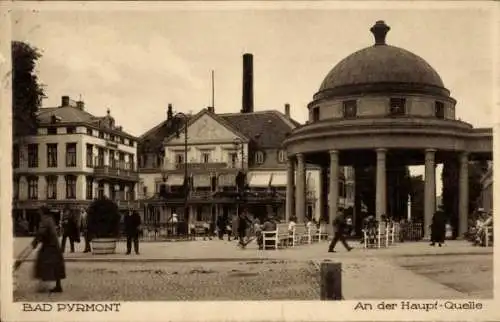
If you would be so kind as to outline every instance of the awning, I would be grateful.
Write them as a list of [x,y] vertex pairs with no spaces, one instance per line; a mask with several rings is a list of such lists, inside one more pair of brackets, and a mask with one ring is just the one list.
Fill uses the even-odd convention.
[[181,175],[171,174],[169,175],[168,176],[166,182],[167,185],[172,186],[183,186],[184,182],[184,175]]
[[211,179],[210,175],[206,174],[196,174],[194,175],[193,176],[193,186],[196,187],[210,187],[211,185]]
[[232,173],[229,173],[225,174],[220,174],[218,178],[218,185],[221,186],[236,186],[236,174]]
[[271,182],[271,186],[276,187],[282,187],[287,185],[287,173],[285,172],[278,172],[272,174]]
[[249,187],[262,187],[266,188],[269,187],[271,178],[271,174],[269,173],[252,173],[251,175],[250,173],[250,178],[248,183]]

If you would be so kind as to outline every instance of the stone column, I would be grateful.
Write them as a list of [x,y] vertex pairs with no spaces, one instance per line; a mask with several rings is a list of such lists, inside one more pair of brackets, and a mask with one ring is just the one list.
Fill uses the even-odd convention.
[[337,215],[338,210],[339,188],[339,154],[337,150],[331,150],[330,153],[330,180],[329,203],[329,224],[332,225],[333,221]]
[[297,154],[297,171],[296,194],[296,205],[295,214],[297,218],[297,222],[300,223],[304,222],[305,215],[306,209],[306,174],[304,156],[303,154]]
[[429,239],[431,231],[429,226],[432,222],[432,218],[436,209],[435,205],[436,201],[436,192],[435,169],[435,149],[425,149],[425,183],[424,206],[424,238]]
[[290,219],[294,214],[295,211],[294,206],[295,199],[294,201],[295,179],[295,163],[293,157],[288,157],[287,168],[287,179],[286,196],[286,200],[285,219],[288,223]]
[[380,221],[382,215],[386,215],[386,209],[387,205],[386,196],[386,154],[387,150],[382,148],[376,150],[377,156],[376,182],[376,220]]
[[319,179],[319,184],[317,185],[319,189],[318,194],[318,210],[317,208],[315,219],[318,221],[324,216],[323,211],[324,213],[325,203],[326,201],[324,197],[325,183],[324,171],[324,167],[322,166],[321,166],[318,177]]
[[468,152],[462,152],[460,156],[459,182],[459,218],[458,222],[459,228],[458,233],[458,237],[462,238],[468,229],[468,203],[469,199],[468,176]]

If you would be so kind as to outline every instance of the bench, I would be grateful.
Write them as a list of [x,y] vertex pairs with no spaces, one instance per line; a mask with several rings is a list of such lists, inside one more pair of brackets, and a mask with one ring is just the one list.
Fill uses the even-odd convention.
[[389,223],[387,227],[387,234],[386,243],[387,245],[391,245],[395,244],[399,235],[399,224],[397,223]]
[[277,250],[279,246],[287,243],[290,237],[288,230],[288,224],[284,223],[278,223],[276,230],[272,231],[262,231],[263,248],[264,250],[269,248]]

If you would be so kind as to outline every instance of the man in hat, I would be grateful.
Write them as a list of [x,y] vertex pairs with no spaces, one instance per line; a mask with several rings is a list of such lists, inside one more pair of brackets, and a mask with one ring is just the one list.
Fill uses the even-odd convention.
[[334,248],[335,248],[337,241],[341,241],[344,246],[347,250],[347,251],[351,251],[352,249],[353,248],[348,245],[344,235],[346,230],[346,222],[344,214],[340,211],[337,216],[333,222],[333,227],[334,235],[328,249],[328,252],[335,252]]

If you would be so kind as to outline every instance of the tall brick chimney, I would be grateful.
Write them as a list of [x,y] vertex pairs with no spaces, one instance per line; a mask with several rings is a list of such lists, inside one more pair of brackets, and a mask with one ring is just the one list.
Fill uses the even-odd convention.
[[251,113],[254,111],[253,96],[253,55],[248,53],[243,55],[243,80],[242,103],[242,108],[241,113]]

